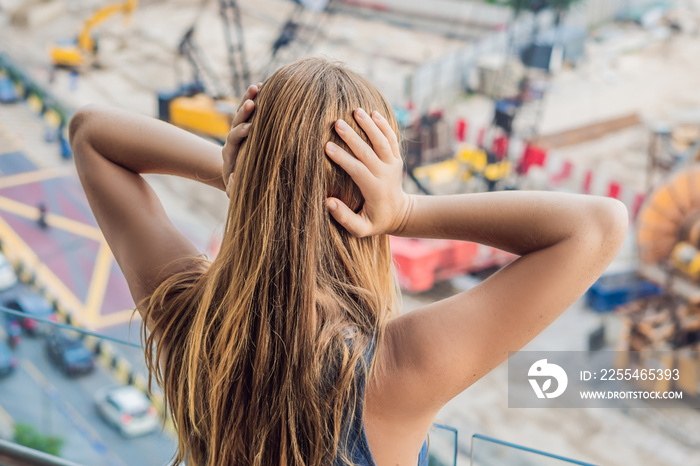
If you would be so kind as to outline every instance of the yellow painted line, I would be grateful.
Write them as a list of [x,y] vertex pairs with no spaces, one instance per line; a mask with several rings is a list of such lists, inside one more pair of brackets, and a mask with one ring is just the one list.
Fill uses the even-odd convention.
[[6,424],[6,425],[10,426],[14,425],[14,419],[8,414],[4,408],[0,405],[0,423]]
[[28,268],[34,268],[37,278],[37,280],[43,284],[57,297],[64,307],[73,310],[71,314],[76,315],[80,318],[84,312],[84,308],[83,304],[63,282],[46,265],[42,263],[34,252],[13,230],[1,216],[0,219],[0,238],[7,243],[9,247],[5,248],[6,254],[11,262],[18,260],[22,260]]
[[[91,239],[98,241],[102,241],[104,237],[98,228],[49,212],[46,215],[46,221],[48,225]],[[28,205],[0,195],[0,210],[34,220],[37,220],[39,216],[39,211],[38,207]]]
[[0,135],[6,138],[11,144],[9,149],[7,153],[20,151],[22,146],[20,139],[14,134],[7,131],[5,127],[0,123]]
[[62,166],[36,170],[7,176],[0,178],[0,189],[15,186],[32,183],[49,179],[58,178],[73,174],[74,172],[73,166],[69,166]]
[[38,384],[45,387],[49,385],[48,381],[45,377],[31,361],[27,359],[22,359],[21,363],[24,368],[30,376]]
[[99,316],[99,312],[103,303],[111,270],[112,260],[112,254],[110,249],[106,242],[102,241],[96,257],[94,268],[88,291],[85,307],[86,317],[94,323]]
[[[0,156],[8,154],[13,153],[19,152],[21,149],[18,143],[15,141],[5,139],[6,145],[2,152],[0,152]],[[1,133],[0,136],[4,136]]]
[[[95,320],[94,324],[95,328],[100,329],[98,328],[108,327],[128,322],[131,318],[133,313],[133,309],[128,309],[120,311],[115,312],[105,315],[99,315]],[[137,311],[133,318],[133,322],[140,324],[141,320],[140,315]]]

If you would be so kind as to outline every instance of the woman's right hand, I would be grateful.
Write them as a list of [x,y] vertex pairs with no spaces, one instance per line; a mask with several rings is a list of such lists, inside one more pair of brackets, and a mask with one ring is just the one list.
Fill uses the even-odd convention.
[[402,190],[403,165],[397,137],[386,119],[374,110],[371,117],[359,107],[354,113],[355,119],[371,140],[371,147],[343,120],[336,120],[335,130],[351,149],[352,155],[330,141],[325,146],[327,155],[350,175],[361,191],[364,198],[363,209],[358,213],[353,212],[347,205],[337,198],[329,197],[326,201],[326,206],[338,223],[355,237],[364,237],[382,234],[400,234],[410,213],[412,206],[412,198]]
[[232,121],[232,127],[228,134],[222,150],[223,165],[222,176],[226,194],[230,199],[230,180],[234,172],[238,151],[243,141],[247,136],[249,132],[251,124],[249,120],[255,108],[254,100],[263,84],[258,82],[258,84],[249,86],[238,107],[237,112]]

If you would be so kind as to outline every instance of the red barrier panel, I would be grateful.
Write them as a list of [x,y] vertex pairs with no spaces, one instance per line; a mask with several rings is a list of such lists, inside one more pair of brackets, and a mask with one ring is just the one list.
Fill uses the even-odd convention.
[[632,205],[631,212],[630,210],[631,216],[631,221],[635,221],[641,207],[646,197],[647,196],[643,193],[638,193],[634,198]]
[[535,165],[543,167],[546,161],[547,154],[545,150],[539,147],[532,145],[528,144],[525,149],[523,153],[522,160],[522,165],[523,173],[526,174],[531,166]]
[[590,194],[591,190],[592,180],[593,174],[591,170],[588,170],[585,175],[582,191],[585,194]]
[[492,145],[492,150],[496,155],[499,161],[506,157],[508,150],[510,139],[506,136],[500,136],[495,138]]
[[478,148],[483,148],[484,144],[484,141],[486,133],[486,128],[481,128],[478,133],[477,138],[476,144]]
[[464,118],[459,118],[456,123],[455,134],[456,140],[459,142],[465,142],[468,129],[468,124]]
[[566,162],[565,160],[561,172],[551,177],[550,181],[554,184],[558,184],[565,180],[569,179],[571,177],[573,170],[573,166],[572,162],[567,160]]
[[608,187],[607,197],[611,197],[620,200],[621,186],[618,182],[610,182],[609,186]]

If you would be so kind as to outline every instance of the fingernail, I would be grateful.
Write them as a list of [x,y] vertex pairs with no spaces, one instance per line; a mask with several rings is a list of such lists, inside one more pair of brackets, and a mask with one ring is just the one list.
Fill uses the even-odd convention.
[[362,117],[363,117],[367,116],[366,112],[361,108],[357,108],[356,111],[357,116]]
[[242,128],[245,130],[249,129],[252,123],[248,123],[244,124]]
[[331,211],[334,211],[337,207],[337,203],[333,200],[329,200],[326,204],[327,208]]
[[375,118],[379,119],[380,117],[380,116],[379,112],[375,110],[375,111],[372,112],[372,116]]
[[344,121],[345,120],[339,119],[337,124],[339,129],[343,130],[347,130],[349,127],[349,125]]
[[328,142],[327,147],[328,152],[333,153],[337,152],[338,146],[332,142]]

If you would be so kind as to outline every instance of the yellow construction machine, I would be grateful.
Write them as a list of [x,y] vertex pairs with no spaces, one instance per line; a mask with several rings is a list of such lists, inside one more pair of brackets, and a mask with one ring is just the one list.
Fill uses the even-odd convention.
[[[178,44],[178,55],[186,60],[191,69],[192,76],[188,82],[178,79],[181,83],[176,90],[158,92],[158,114],[161,119],[188,130],[223,142],[231,128],[232,120],[240,100],[231,96],[232,91],[237,95],[242,95],[247,85],[251,84],[244,48],[240,11],[235,0],[219,0],[219,13],[223,23],[232,86],[229,88],[221,83],[216,74],[208,64],[204,55],[198,47],[194,38],[196,24],[206,3],[204,1],[192,24],[186,31]],[[176,73],[180,74],[176,66]]]
[[125,15],[125,20],[128,21],[133,11],[137,6],[137,0],[124,0],[124,1],[108,5],[98,10],[89,18],[85,22],[77,38],[57,42],[51,45],[50,52],[50,57],[54,66],[72,68],[79,68],[89,65],[95,65],[98,48],[98,44],[96,39],[92,34],[92,29],[113,15],[121,13]]
[[[230,130],[232,119],[239,102],[238,96],[242,95],[252,82],[245,52],[241,14],[236,0],[217,0],[219,13],[223,25],[231,83],[221,83],[211,67],[207,64],[205,55],[199,50],[194,39],[195,30],[199,17],[209,0],[204,0],[190,27],[186,31],[178,45],[178,55],[190,65],[192,77],[187,80],[179,79],[178,89],[158,92],[158,117],[180,127],[223,142]],[[272,46],[270,59],[261,73],[262,81],[283,62],[288,62],[303,54],[317,41],[321,25],[318,13],[325,12],[332,13],[330,6],[334,0],[293,0],[297,5],[283,26]],[[287,50],[285,54],[279,53],[282,49]],[[322,19],[326,20],[329,15],[324,15]]]

